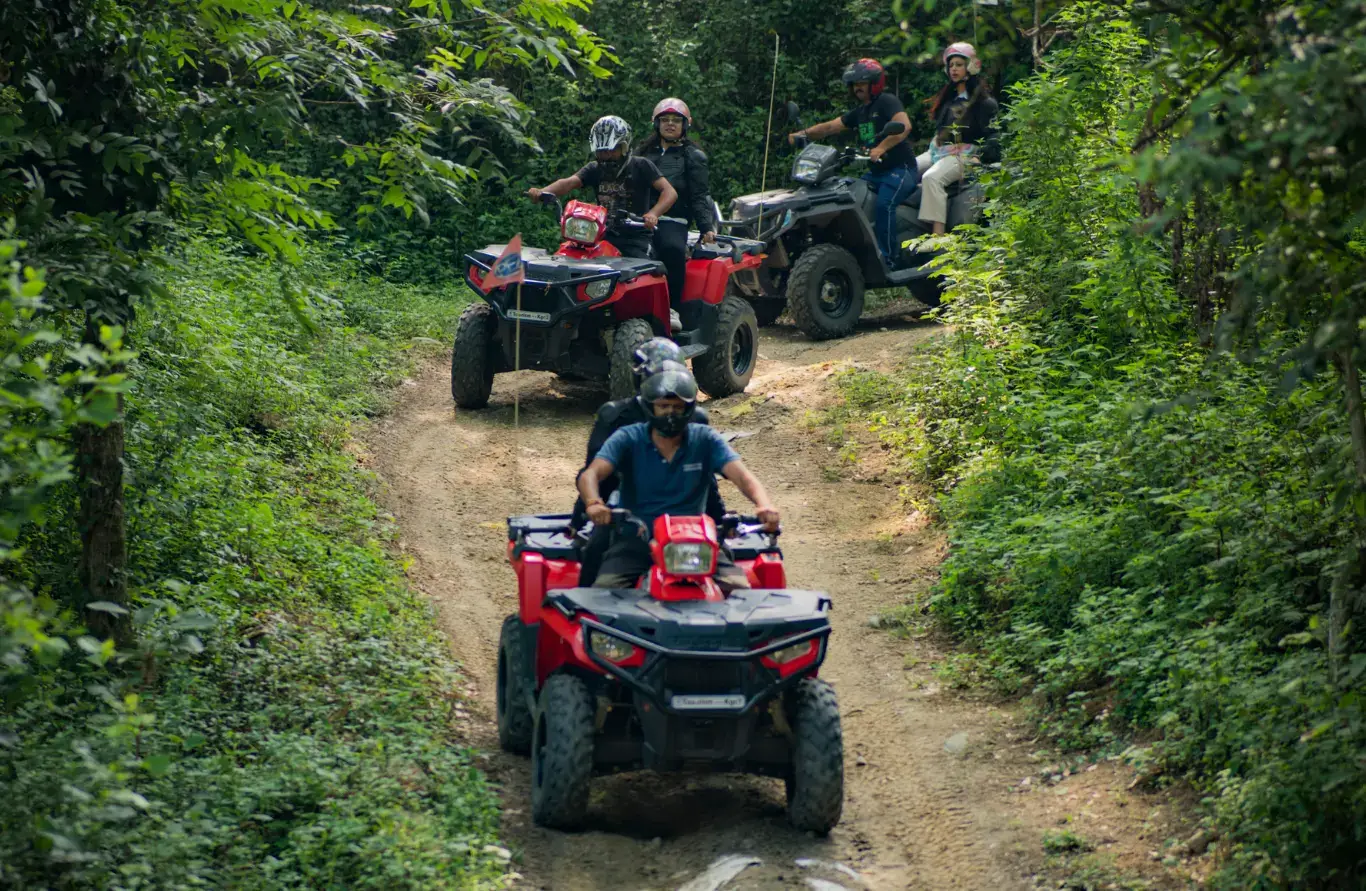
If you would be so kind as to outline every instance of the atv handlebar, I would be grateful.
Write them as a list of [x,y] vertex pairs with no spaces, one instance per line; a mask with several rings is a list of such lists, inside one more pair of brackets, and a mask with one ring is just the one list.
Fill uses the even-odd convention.
[[[781,526],[776,530],[771,532],[765,531],[763,522],[756,516],[727,513],[717,525],[718,535],[723,542],[729,539],[758,533],[768,535],[770,546],[776,547],[778,538],[782,531]],[[646,540],[652,539],[652,532],[643,521],[626,508],[612,508],[611,513],[611,526],[635,525],[640,531],[640,537]],[[586,519],[577,526],[570,524],[566,530],[574,537],[586,542],[589,537],[584,528],[587,523]]]

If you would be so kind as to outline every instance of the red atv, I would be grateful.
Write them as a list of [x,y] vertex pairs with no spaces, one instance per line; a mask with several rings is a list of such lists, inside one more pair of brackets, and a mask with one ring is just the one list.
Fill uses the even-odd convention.
[[[485,301],[469,306],[460,318],[454,343],[451,372],[452,396],[462,409],[487,406],[494,374],[519,368],[549,370],[571,379],[607,379],[613,400],[635,395],[631,358],[638,345],[653,337],[670,335],[669,296],[662,262],[625,257],[604,238],[609,224],[605,207],[574,200],[560,213],[563,242],[553,255],[535,247],[522,251],[527,270],[518,308],[516,284],[482,291],[482,277],[506,247],[494,244],[466,255],[466,281]],[[715,245],[702,243],[694,231],[679,314],[684,328],[675,339],[692,359],[692,370],[702,391],[718,398],[745,390],[757,362],[758,323],[747,295],[759,293],[758,269],[763,261],[762,242],[718,235]],[[615,223],[620,228],[644,229],[642,218],[628,215]],[[665,217],[662,225],[687,225],[684,221]],[[520,355],[517,349],[517,320],[521,320]],[[560,205],[555,195],[544,195],[547,204]]]
[[[532,815],[538,825],[566,829],[583,825],[592,776],[639,769],[662,771],[701,769],[782,777],[786,782],[789,821],[798,829],[825,834],[839,821],[843,801],[843,755],[841,722],[834,690],[816,677],[828,647],[830,598],[821,592],[788,590],[776,534],[765,534],[753,519],[730,516],[719,528],[710,517],[660,517],[653,528],[654,566],[635,589],[579,588],[579,548],[587,537],[566,527],[569,514],[508,518],[508,554],[518,580],[519,611],[504,621],[498,654],[497,719],[502,748],[532,757]],[[723,539],[754,587],[725,595],[713,580],[718,546]],[[613,534],[646,535],[645,525],[622,509],[613,510]]]

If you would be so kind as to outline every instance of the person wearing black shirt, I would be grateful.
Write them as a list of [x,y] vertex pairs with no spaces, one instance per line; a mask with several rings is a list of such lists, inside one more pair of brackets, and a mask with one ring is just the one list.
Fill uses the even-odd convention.
[[[715,242],[715,214],[710,193],[707,156],[687,134],[692,122],[689,107],[679,98],[665,98],[656,105],[652,117],[655,131],[638,147],[637,154],[653,163],[679,194],[674,215],[687,218],[698,231],[703,242]],[[666,265],[671,302],[676,311],[682,297],[686,272],[688,227],[666,222],[655,229],[653,242],[655,255]]]
[[[526,194],[537,201],[544,192],[560,197],[586,185],[595,189],[597,202],[608,210],[608,227],[604,238],[627,257],[648,258],[651,254],[650,234],[618,227],[625,213],[642,216],[647,230],[655,230],[660,218],[677,200],[677,192],[654,164],[643,158],[625,155],[630,145],[630,126],[619,117],[609,115],[598,120],[590,132],[590,148],[596,157],[572,176],[554,181],[544,188],[529,188]],[[652,201],[656,191],[660,197]]]
[[[879,251],[888,267],[893,266],[899,252],[896,245],[896,207],[913,192],[920,180],[909,143],[904,142],[910,133],[910,121],[900,100],[893,94],[885,91],[886,74],[881,64],[874,59],[859,59],[846,69],[842,78],[859,104],[841,117],[817,124],[788,136],[791,143],[800,135],[817,139],[847,130],[855,130],[858,145],[867,150],[874,161],[864,179],[878,187],[874,224]],[[877,141],[877,136],[888,123],[893,121],[903,124],[902,132]]]
[[935,134],[929,150],[917,157],[917,165],[922,175],[923,187],[919,219],[931,223],[935,235],[945,232],[948,209],[947,186],[964,178],[968,164],[996,162],[1000,154],[993,120],[999,105],[980,78],[981,62],[971,44],[955,42],[944,51],[943,58],[948,83],[934,99],[931,111]]

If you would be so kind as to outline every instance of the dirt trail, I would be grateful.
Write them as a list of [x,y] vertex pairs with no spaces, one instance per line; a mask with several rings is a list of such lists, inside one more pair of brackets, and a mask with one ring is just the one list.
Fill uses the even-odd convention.
[[[880,481],[875,468],[843,466],[809,414],[833,399],[829,377],[840,362],[887,368],[935,332],[933,325],[901,322],[891,329],[872,326],[841,342],[811,343],[788,327],[765,329],[758,372],[746,395],[708,404],[716,427],[754,432],[735,446],[768,487],[784,517],[784,547],[790,584],[830,592],[834,598],[832,650],[822,673],[837,689],[844,721],[847,789],[843,822],[824,840],[796,832],[785,824],[782,783],[759,778],[632,775],[595,779],[589,831],[566,835],[530,825],[528,760],[499,753],[492,720],[495,654],[501,620],[515,609],[515,587],[505,556],[505,519],[509,514],[566,511],[599,391],[534,372],[499,376],[488,410],[456,413],[450,400],[446,367],[434,364],[413,384],[400,409],[369,437],[416,585],[437,603],[440,621],[475,687],[477,715],[467,728],[472,742],[492,754],[487,769],[504,790],[504,835],[519,857],[520,887],[564,890],[701,888],[1013,889],[1031,887],[1041,861],[1040,832],[1085,789],[1025,802],[1020,778],[1040,770],[1012,711],[967,701],[939,689],[925,673],[926,644],[902,641],[869,626],[869,618],[928,586],[942,551],[936,534],[908,522],[894,487]],[[729,854],[761,859],[724,884],[709,880],[704,870]],[[513,435],[513,393],[520,394],[520,433]],[[1106,791],[1099,777],[1090,775],[1095,799]],[[728,488],[728,501],[743,505],[743,497]]]

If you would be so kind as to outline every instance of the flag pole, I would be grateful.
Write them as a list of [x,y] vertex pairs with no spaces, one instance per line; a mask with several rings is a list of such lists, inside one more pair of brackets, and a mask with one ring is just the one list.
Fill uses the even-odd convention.
[[[517,283],[516,300],[517,317],[515,323],[514,370],[514,374],[520,370],[520,347],[522,299],[522,282],[519,278]],[[519,399],[520,388],[514,385],[514,430],[519,431]]]

